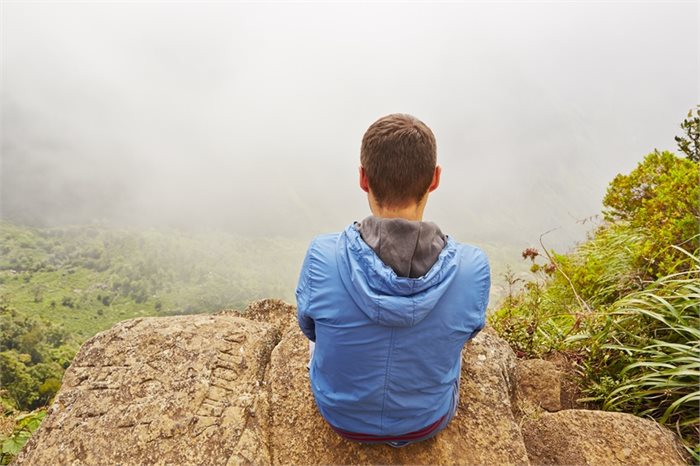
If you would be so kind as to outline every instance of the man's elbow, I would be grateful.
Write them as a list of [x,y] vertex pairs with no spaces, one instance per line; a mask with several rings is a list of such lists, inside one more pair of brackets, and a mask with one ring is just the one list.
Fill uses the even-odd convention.
[[298,323],[301,330],[304,335],[311,341],[315,342],[316,337],[315,336],[315,326],[313,320],[303,316],[299,314],[298,319]]

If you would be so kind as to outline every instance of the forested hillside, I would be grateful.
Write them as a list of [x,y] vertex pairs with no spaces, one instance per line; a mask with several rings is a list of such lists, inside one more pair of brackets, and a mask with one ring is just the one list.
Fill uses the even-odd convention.
[[0,258],[0,281],[3,303],[9,303],[25,315],[43,318],[62,325],[80,341],[120,320],[141,315],[162,315],[206,312],[227,307],[242,307],[251,299],[273,296],[291,300],[297,269],[305,243],[282,238],[260,238],[238,237],[223,233],[186,234],[181,232],[159,230],[137,231],[103,229],[95,227],[73,227],[46,229],[35,229],[3,223],[0,227],[2,246]]

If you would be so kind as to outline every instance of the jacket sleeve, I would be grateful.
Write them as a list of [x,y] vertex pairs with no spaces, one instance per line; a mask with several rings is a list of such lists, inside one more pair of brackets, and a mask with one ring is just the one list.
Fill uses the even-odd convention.
[[480,261],[476,271],[477,282],[480,286],[478,309],[479,313],[480,323],[470,336],[469,339],[470,340],[477,336],[480,331],[485,327],[486,321],[486,313],[489,300],[489,296],[491,281],[490,268],[488,258],[484,252],[482,251],[480,255]]
[[313,253],[314,243],[312,242],[307,251],[301,270],[295,294],[297,303],[297,319],[301,330],[308,339],[315,342],[316,338],[315,331],[315,325],[314,320],[308,314],[311,302],[311,293],[312,289],[311,276],[311,257]]

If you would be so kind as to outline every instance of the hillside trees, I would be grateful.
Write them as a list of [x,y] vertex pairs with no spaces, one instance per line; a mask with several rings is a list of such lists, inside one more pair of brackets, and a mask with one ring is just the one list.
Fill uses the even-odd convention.
[[[611,183],[603,200],[605,219],[614,223],[625,222],[629,227],[643,232],[637,253],[636,263],[648,276],[644,278],[654,279],[673,272],[689,269],[692,265],[686,253],[697,251],[700,246],[698,235],[698,218],[700,218],[700,187],[699,183],[700,171],[698,163],[679,158],[669,152],[654,151],[646,156],[629,175],[617,175]],[[672,248],[674,244],[682,250]]]
[[679,150],[686,155],[689,160],[697,162],[700,162],[700,105],[697,105],[694,116],[692,108],[688,113],[687,117],[680,125],[685,134],[684,136],[676,136],[675,139],[678,145]]
[[67,333],[58,326],[30,318],[20,318],[15,310],[6,305],[0,305],[0,396],[6,400],[17,410],[30,410],[48,404],[58,390],[63,373],[74,356],[76,348],[69,340]]

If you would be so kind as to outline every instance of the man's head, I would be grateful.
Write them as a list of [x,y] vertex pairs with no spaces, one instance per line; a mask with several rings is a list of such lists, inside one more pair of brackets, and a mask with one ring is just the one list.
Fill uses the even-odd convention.
[[370,206],[373,201],[378,208],[395,210],[424,204],[427,193],[436,189],[439,183],[440,167],[436,165],[436,143],[434,135],[428,126],[413,116],[405,114],[392,114],[381,118],[372,124],[364,135],[361,147],[360,186],[370,194]]

